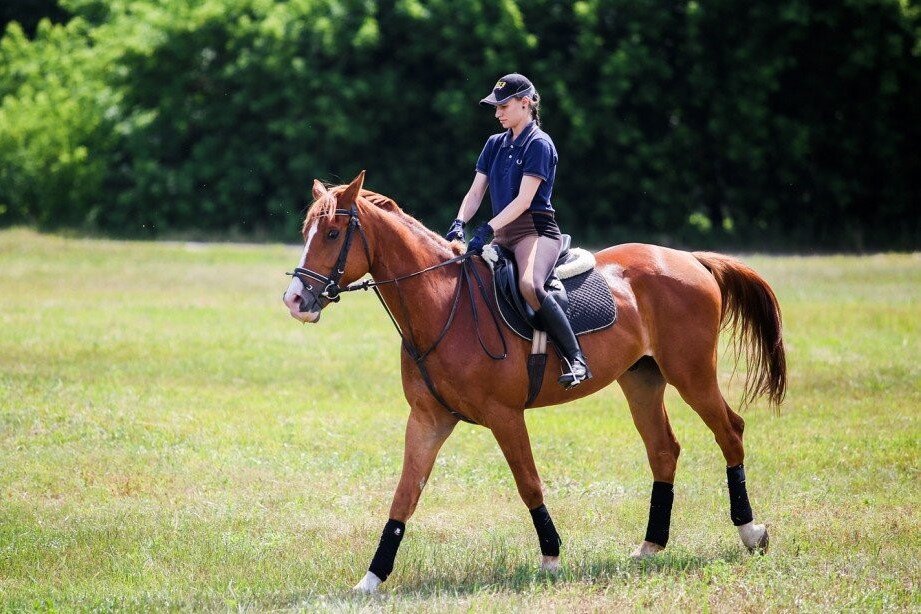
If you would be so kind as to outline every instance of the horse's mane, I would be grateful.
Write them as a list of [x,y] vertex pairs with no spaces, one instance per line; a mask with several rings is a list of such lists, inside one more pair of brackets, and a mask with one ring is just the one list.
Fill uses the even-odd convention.
[[[395,216],[407,227],[427,246],[439,253],[447,253],[448,257],[459,255],[461,249],[458,244],[449,242],[428,228],[421,222],[402,210],[394,200],[384,195],[362,188],[358,200],[360,205],[371,206]],[[315,220],[322,217],[330,218],[334,216],[337,208],[337,201],[336,196],[346,189],[348,185],[338,185],[328,189],[326,193],[312,203],[309,207],[302,226],[302,233],[306,233],[311,223]]]

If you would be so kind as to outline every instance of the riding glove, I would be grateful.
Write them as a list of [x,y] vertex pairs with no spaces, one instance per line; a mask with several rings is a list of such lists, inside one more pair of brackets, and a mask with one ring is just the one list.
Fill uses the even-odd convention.
[[464,240],[464,231],[465,223],[459,218],[454,220],[445,235],[445,239],[449,241],[453,241],[457,240],[462,241]]
[[477,227],[472,238],[468,244],[467,249],[467,253],[481,253],[484,246],[492,240],[494,233],[493,229],[488,223],[484,223]]

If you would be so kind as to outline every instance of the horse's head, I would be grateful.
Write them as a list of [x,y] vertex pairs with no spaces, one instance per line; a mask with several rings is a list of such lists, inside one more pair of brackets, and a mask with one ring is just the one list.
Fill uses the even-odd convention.
[[293,317],[302,322],[318,322],[322,309],[331,302],[337,301],[341,286],[359,278],[368,272],[370,264],[366,237],[358,219],[358,208],[357,201],[362,189],[365,174],[363,170],[349,185],[328,189],[316,179],[313,186],[314,202],[308,210],[302,229],[305,245],[291,282],[282,299]]

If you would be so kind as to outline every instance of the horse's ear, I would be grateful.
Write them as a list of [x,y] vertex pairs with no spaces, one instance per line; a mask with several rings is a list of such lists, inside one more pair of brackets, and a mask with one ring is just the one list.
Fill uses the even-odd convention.
[[341,194],[339,198],[339,202],[347,206],[349,206],[355,202],[362,189],[365,175],[365,171],[363,169],[358,175]]
[[319,180],[315,179],[313,183],[312,192],[314,199],[318,200],[327,194],[327,190],[323,184]]

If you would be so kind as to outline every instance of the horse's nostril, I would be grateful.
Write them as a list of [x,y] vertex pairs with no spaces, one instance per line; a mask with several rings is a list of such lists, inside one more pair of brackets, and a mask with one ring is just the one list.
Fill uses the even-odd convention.
[[301,308],[303,304],[303,299],[297,295],[286,295],[284,300],[284,304],[291,310],[302,310]]

